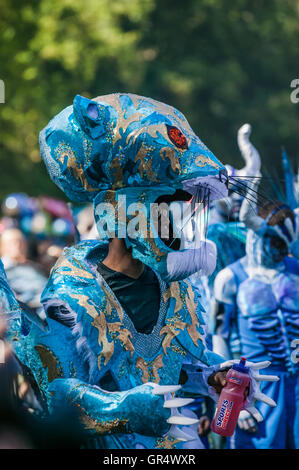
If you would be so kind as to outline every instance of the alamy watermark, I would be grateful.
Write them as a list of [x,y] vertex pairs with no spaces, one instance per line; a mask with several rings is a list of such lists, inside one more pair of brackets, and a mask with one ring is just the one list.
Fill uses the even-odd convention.
[[290,95],[290,99],[293,104],[295,104],[299,103],[299,78],[295,78],[297,79],[293,79],[290,84],[290,87],[294,89],[291,93]]
[[3,80],[0,80],[0,104],[6,103],[5,102],[5,85]]
[[184,228],[188,226],[190,231],[189,223],[195,215],[201,214],[201,208],[204,208],[204,204],[200,203],[193,204],[186,202],[172,202],[169,206],[166,202],[145,204],[138,202],[131,203],[127,206],[126,195],[120,195],[116,206],[110,203],[104,202],[97,204],[95,211],[98,232],[100,239],[114,238],[116,236],[119,238],[125,238],[128,236],[133,239],[140,238],[158,238],[168,239],[170,235],[170,226],[172,230],[172,237],[181,238]]

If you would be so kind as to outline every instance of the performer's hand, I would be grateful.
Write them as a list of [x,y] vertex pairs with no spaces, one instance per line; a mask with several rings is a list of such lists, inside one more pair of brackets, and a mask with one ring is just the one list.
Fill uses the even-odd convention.
[[[261,422],[263,418],[260,412],[255,406],[255,401],[260,401],[272,407],[276,407],[276,402],[271,398],[261,392],[260,385],[261,381],[275,382],[279,380],[279,377],[274,375],[262,375],[258,372],[262,369],[269,367],[271,363],[270,361],[264,361],[256,363],[251,362],[247,361],[245,366],[249,368],[249,373],[251,378],[251,382],[249,392],[244,408],[246,410],[254,417],[257,422]],[[228,367],[230,368],[233,364],[238,364],[239,360],[229,360],[221,364],[221,368]]]
[[253,417],[247,410],[241,410],[240,415],[239,413],[238,424],[239,428],[249,433],[256,433],[258,429],[256,420]]
[[208,384],[214,388],[216,392],[216,393],[220,395],[222,388],[224,388],[227,383],[226,378],[227,373],[230,368],[228,367],[226,368],[220,369],[220,370],[211,374],[208,378]]
[[[224,387],[225,387],[227,383],[226,378],[227,372],[229,371],[230,367],[226,367],[228,368],[220,369],[219,371],[215,372],[209,376],[208,380],[208,384],[213,387],[219,396],[221,392]],[[247,397],[249,393],[248,389],[245,393],[245,397]]]
[[198,434],[200,437],[204,437],[207,436],[210,431],[210,424],[211,424],[210,420],[208,416],[201,416],[199,420],[198,430]]

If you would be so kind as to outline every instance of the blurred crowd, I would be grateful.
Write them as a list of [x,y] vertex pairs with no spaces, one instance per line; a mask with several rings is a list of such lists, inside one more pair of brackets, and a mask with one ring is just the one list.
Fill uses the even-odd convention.
[[53,266],[61,254],[64,247],[71,245],[76,241],[91,238],[97,238],[94,222],[92,205],[87,205],[74,207],[61,200],[43,196],[35,198],[23,193],[14,193],[9,195],[3,200],[1,208],[2,216],[0,220],[0,254],[7,276],[9,283],[19,301],[34,309],[39,307],[39,300]]
[[[20,307],[28,317],[38,323],[41,328],[45,328],[45,315],[40,302],[40,296],[47,282],[51,270],[65,247],[73,244],[76,240],[90,238],[95,232],[92,206],[71,207],[64,201],[44,196],[35,198],[23,193],[14,193],[9,195],[2,201],[0,225],[0,254],[9,285],[13,291]],[[27,448],[72,447],[77,445],[77,421],[67,409],[65,416],[58,419],[49,417],[45,408],[37,386],[29,371],[24,370],[24,366],[19,363],[9,344],[0,342],[4,345],[1,349],[0,378],[0,448]],[[0,326],[0,341],[6,334],[6,325],[2,318]]]

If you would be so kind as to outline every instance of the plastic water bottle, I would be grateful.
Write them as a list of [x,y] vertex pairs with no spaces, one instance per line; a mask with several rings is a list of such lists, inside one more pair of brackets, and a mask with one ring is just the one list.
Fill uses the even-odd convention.
[[227,374],[226,377],[227,384],[222,390],[220,396],[211,426],[212,431],[225,437],[229,437],[232,436],[236,427],[240,411],[242,410],[246,400],[246,391],[251,381],[248,367],[245,366],[247,359],[242,357],[239,364],[234,364]]

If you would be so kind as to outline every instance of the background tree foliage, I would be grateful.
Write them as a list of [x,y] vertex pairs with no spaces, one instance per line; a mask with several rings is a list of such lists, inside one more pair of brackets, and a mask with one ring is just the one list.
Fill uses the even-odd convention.
[[0,0],[1,13],[0,18],[0,79],[4,80],[6,88],[6,103],[0,105],[0,167],[1,175],[0,198],[12,191],[24,191],[31,195],[46,194],[63,196],[51,182],[39,157],[38,134],[52,116],[71,103],[76,93],[91,97],[115,91],[129,91],[162,100],[182,110],[199,136],[224,163],[242,165],[236,142],[237,128],[246,121],[253,125],[253,139],[263,158],[263,166],[270,170],[275,166],[280,169],[280,147],[284,144],[295,163],[299,145],[298,121],[299,106],[290,102],[290,82],[298,77],[299,0],[183,0]]

